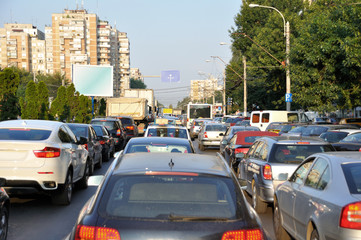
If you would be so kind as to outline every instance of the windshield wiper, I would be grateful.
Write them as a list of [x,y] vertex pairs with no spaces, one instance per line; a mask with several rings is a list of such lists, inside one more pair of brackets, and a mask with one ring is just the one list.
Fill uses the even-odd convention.
[[172,213],[168,214],[161,214],[156,217],[158,218],[162,218],[167,219],[173,221],[227,221],[230,219],[226,218],[218,217],[200,216],[194,216],[176,215]]

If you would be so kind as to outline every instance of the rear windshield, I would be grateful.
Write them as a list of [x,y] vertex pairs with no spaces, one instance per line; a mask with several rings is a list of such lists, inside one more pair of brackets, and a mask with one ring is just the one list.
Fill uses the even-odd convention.
[[115,121],[111,121],[99,120],[92,120],[91,123],[92,124],[102,125],[106,127],[108,130],[112,130],[116,129],[116,125]]
[[107,185],[103,196],[100,203],[99,214],[105,217],[118,218],[138,218],[170,220],[197,217],[206,218],[237,219],[241,217],[242,212],[240,210],[242,202],[240,191],[235,188],[231,179],[227,178],[215,177],[178,175],[148,175],[126,176],[114,176]]
[[102,132],[104,131],[103,130],[102,127],[98,126],[93,126],[93,127],[95,131],[97,136],[102,136],[106,134]]
[[148,137],[157,137],[155,136],[162,137],[176,137],[188,139],[187,130],[187,129],[168,128],[152,128],[148,130]]
[[348,163],[346,164],[342,164],[341,166],[343,171],[351,194],[361,194],[361,163]]
[[120,120],[122,123],[122,125],[131,125],[132,124],[132,120],[128,118],[120,118]]
[[69,127],[77,137],[83,137],[87,138],[88,137],[88,133],[87,128],[86,126],[80,126],[68,125]]
[[227,126],[223,125],[207,125],[205,130],[208,131],[219,131],[226,132],[227,130]]
[[145,152],[168,152],[187,153],[192,153],[192,151],[189,145],[171,144],[164,143],[160,143],[154,144],[156,143],[151,143],[149,144],[132,144],[128,146],[127,145],[127,150],[125,153]]
[[13,128],[15,129],[0,129],[0,140],[29,140],[31,141],[44,140],[48,139],[51,133],[51,130],[30,129],[19,129]]
[[290,145],[280,144],[276,144],[270,159],[269,158],[269,162],[282,163],[301,163],[304,159],[312,154],[317,153],[323,152],[334,151],[334,149],[329,145],[313,145],[309,144],[305,143],[307,144],[300,144],[296,145],[294,144]]

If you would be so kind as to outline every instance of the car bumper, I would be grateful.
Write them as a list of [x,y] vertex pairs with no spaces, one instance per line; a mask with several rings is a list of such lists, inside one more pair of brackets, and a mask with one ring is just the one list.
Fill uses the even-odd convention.
[[272,185],[270,186],[266,185],[264,186],[260,186],[259,189],[259,197],[260,197],[262,201],[266,202],[271,203],[274,201],[274,189]]
[[219,147],[220,145],[220,140],[201,140],[201,144],[205,146],[215,146]]

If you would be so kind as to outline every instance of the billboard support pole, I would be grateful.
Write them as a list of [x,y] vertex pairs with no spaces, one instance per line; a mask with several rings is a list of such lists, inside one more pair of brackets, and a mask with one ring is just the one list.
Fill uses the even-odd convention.
[[94,119],[94,96],[91,96],[92,102],[92,116]]

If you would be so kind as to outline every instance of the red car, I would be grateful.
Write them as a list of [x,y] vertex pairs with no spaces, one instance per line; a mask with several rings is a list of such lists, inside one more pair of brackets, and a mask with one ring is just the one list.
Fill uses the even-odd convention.
[[255,140],[261,137],[266,136],[278,136],[278,134],[273,132],[265,131],[240,131],[233,135],[228,144],[225,148],[225,158],[237,173],[239,163],[241,160],[241,158],[238,158],[236,154],[241,153],[247,154],[248,150]]

